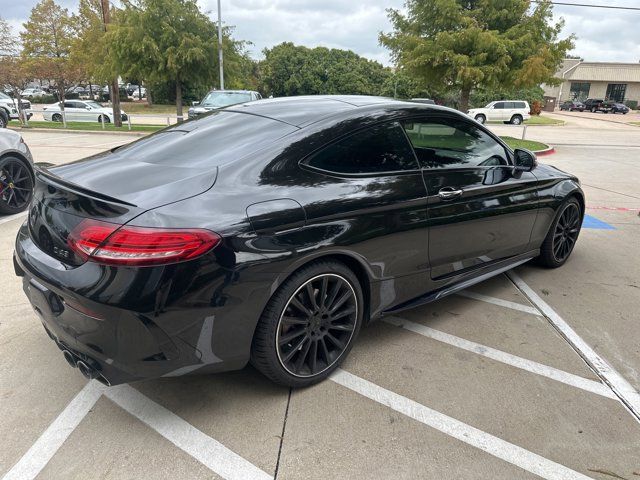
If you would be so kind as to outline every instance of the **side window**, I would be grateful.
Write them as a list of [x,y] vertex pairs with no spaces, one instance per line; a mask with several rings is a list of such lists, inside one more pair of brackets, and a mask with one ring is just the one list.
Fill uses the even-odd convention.
[[70,108],[75,108],[74,102],[69,101],[65,101],[64,103],[64,107],[65,109]]
[[352,135],[325,148],[313,156],[305,163],[310,166],[324,171],[342,174],[377,174],[418,169],[415,157],[399,123],[389,123],[369,128]]
[[523,102],[516,102],[515,104],[515,108],[522,109],[526,109],[526,104]]
[[517,108],[515,102],[505,102],[505,109],[512,109]]
[[498,102],[494,104],[493,108],[496,109],[505,109],[505,102]]
[[478,127],[463,120],[450,118],[436,118],[412,121],[405,121],[403,124],[405,131],[413,146],[422,168],[455,168],[509,165],[507,154],[503,146]]

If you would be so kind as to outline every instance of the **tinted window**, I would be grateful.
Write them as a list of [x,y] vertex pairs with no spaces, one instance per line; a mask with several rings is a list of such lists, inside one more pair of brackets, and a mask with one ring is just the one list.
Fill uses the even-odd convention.
[[505,106],[505,102],[497,102],[497,103],[493,105],[495,106],[492,108],[497,109],[502,109],[506,108]]
[[370,128],[350,136],[324,149],[315,155],[308,161],[308,165],[325,171],[346,174],[377,174],[385,172],[393,172],[405,170],[414,170],[418,168],[414,155],[399,124],[391,123]]
[[515,102],[505,102],[505,109],[511,109],[516,108],[516,106]]
[[523,102],[515,102],[515,106],[514,108],[522,109],[526,108],[526,104]]
[[200,118],[188,121],[160,131],[115,150],[133,161],[180,167],[176,174],[188,174],[188,168],[213,167],[246,157],[284,136],[297,130],[297,128],[282,122],[250,114],[217,111]]
[[442,118],[419,121],[410,121],[404,122],[404,127],[423,168],[450,168],[509,165],[505,149],[495,140],[479,128],[463,120]]

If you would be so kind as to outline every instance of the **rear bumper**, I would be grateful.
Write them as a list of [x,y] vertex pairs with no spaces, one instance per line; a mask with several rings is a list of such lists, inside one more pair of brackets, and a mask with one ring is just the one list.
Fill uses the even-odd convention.
[[[61,350],[67,350],[93,367],[103,378],[97,378],[111,385],[143,379],[198,373],[209,373],[240,369],[245,366],[249,358],[252,334],[269,291],[268,286],[238,293],[230,291],[232,278],[225,274],[214,276],[209,269],[210,285],[208,289],[197,283],[199,274],[191,273],[195,291],[178,282],[185,274],[174,267],[171,271],[151,269],[133,275],[132,270],[115,272],[114,268],[90,263],[72,269],[42,251],[31,239],[25,222],[18,235],[14,259],[15,273],[23,278],[23,289],[48,334]],[[151,305],[145,306],[144,298],[150,289]],[[151,279],[157,276],[160,280],[155,285]],[[168,282],[162,281],[166,274],[170,275]],[[254,295],[261,292],[259,301]]]

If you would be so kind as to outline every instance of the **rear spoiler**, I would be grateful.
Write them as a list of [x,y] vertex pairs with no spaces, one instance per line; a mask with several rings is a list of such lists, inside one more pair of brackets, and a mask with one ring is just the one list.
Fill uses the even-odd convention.
[[45,166],[35,164],[34,169],[36,178],[40,177],[44,177],[47,182],[64,188],[78,194],[100,201],[124,205],[131,207],[137,207],[137,205],[97,192],[85,188],[65,180],[49,171]]

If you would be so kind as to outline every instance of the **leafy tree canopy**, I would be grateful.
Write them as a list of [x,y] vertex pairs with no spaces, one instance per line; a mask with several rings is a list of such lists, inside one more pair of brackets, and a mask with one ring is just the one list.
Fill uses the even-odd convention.
[[383,85],[391,74],[390,69],[384,67],[379,63],[362,57],[351,51],[321,47],[309,48],[286,42],[263,51],[265,58],[260,65],[264,93],[276,96],[326,94],[351,94],[380,95],[383,90]]
[[391,50],[394,60],[410,74],[438,92],[460,91],[460,109],[467,110],[471,91],[476,88],[499,88],[530,87],[544,82],[554,83],[554,73],[569,49],[573,48],[573,37],[558,40],[563,23],[552,23],[552,4],[547,0],[534,4],[528,0],[407,0],[407,14],[393,9],[387,10],[394,30],[390,33],[381,33],[379,42]]

